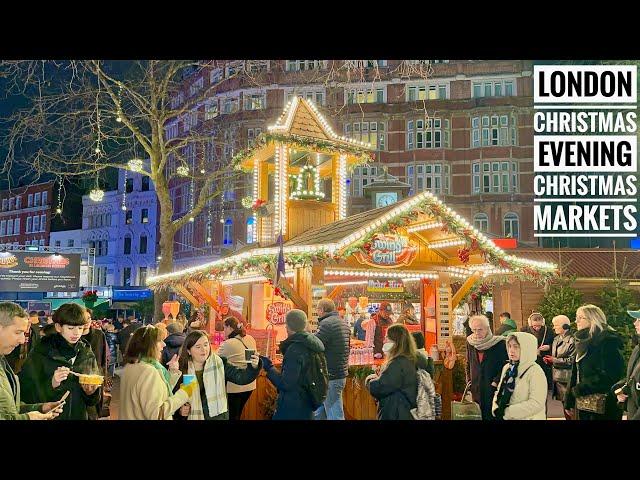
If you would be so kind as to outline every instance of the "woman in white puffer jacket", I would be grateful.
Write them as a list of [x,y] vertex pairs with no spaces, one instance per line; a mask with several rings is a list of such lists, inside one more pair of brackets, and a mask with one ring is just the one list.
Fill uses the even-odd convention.
[[510,362],[502,368],[501,380],[494,395],[492,411],[495,417],[502,420],[546,420],[547,381],[544,371],[536,362],[538,350],[536,337],[530,333],[520,332],[513,332],[507,336],[506,346]]

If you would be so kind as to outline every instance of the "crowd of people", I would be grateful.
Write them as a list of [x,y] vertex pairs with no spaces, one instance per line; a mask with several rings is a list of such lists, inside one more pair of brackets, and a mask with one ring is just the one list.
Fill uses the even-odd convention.
[[[534,312],[528,318],[527,325],[518,332],[508,311],[500,315],[501,325],[498,330],[502,334],[492,335],[489,318],[484,315],[473,315],[468,322],[470,333],[467,338],[466,376],[472,399],[478,404],[483,420],[514,420],[547,419],[548,397],[562,401],[566,420],[621,420],[626,410],[628,420],[640,420],[638,412],[640,385],[640,347],[636,345],[625,369],[622,336],[607,324],[606,317],[599,307],[590,304],[579,307],[576,312],[576,330],[572,332],[570,319],[565,315],[554,316],[550,329],[540,313]],[[628,312],[634,319],[636,334],[640,336],[640,312]]]
[[[214,352],[201,318],[180,316],[146,326],[132,318],[103,322],[92,321],[90,310],[73,303],[63,305],[42,323],[36,311],[28,314],[14,302],[0,302],[0,419],[99,419],[110,383],[99,385],[79,381],[82,375],[110,376],[118,348],[122,353],[119,395],[119,419],[164,420],[239,420],[262,368],[278,393],[273,419],[315,419],[344,420],[343,393],[346,382],[352,332],[332,300],[325,297],[317,303],[318,332],[309,333],[307,316],[302,310],[292,309],[285,316],[287,338],[281,342],[282,365],[277,369],[270,358],[257,354],[256,342],[236,314],[223,318],[225,341]],[[569,318],[563,314],[553,318],[549,328],[541,314],[534,312],[520,332],[507,312],[500,315],[502,336],[492,334],[490,320],[484,315],[473,315],[468,322],[466,373],[472,400],[477,403],[483,420],[546,419],[548,394],[564,403],[566,419],[621,419],[626,409],[628,419],[639,420],[640,353],[637,345],[625,370],[621,336],[608,325],[601,308],[587,304],[576,311],[576,332],[572,331]],[[409,332],[404,323],[411,323],[411,311],[405,312],[405,321],[393,323],[386,306],[375,315],[376,341],[384,358],[363,383],[376,401],[378,420],[436,419],[439,415],[433,381],[434,365],[424,348],[424,336],[419,332]],[[631,312],[637,331],[640,336],[640,312]]]

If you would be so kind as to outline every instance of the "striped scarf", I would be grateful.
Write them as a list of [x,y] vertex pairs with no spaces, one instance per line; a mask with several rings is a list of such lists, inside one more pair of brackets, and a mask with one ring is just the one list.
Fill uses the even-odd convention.
[[[208,408],[209,416],[214,417],[228,411],[224,365],[222,360],[219,356],[212,352],[204,364],[203,379]],[[190,400],[191,406],[190,413],[187,420],[205,420],[201,398],[199,390],[192,395]],[[188,374],[195,374],[195,367],[190,360],[188,366]]]

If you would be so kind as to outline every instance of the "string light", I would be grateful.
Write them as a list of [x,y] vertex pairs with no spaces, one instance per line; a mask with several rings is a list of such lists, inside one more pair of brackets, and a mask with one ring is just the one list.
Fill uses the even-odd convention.
[[373,277],[378,278],[382,277],[395,278],[420,279],[424,278],[429,279],[438,279],[438,274],[434,272],[409,272],[405,271],[395,272],[375,270],[359,270],[357,269],[347,270],[324,269],[325,276],[340,276],[363,277]]
[[407,228],[407,232],[411,233],[426,230],[437,228],[441,228],[444,224],[441,222],[432,222],[430,223],[426,223],[413,226]]
[[346,178],[346,155],[342,154],[339,158],[338,171],[338,215],[340,220],[346,218],[347,212],[347,195],[346,191],[347,187]]
[[59,178],[58,183],[59,183],[58,192],[58,204],[56,210],[57,215],[62,213],[62,197],[61,193],[62,189],[62,178]]
[[180,176],[185,177],[189,175],[189,168],[185,165],[181,165],[176,168],[176,173]]
[[[293,191],[289,197],[291,199],[306,199],[319,200],[325,197],[325,193],[320,191],[320,179],[318,169],[316,166],[311,165],[307,165],[301,168],[300,172],[297,176],[293,175],[288,175],[296,180],[296,190]],[[313,178],[314,184],[314,190],[302,190],[303,186],[306,188],[310,174]]]
[[449,240],[445,240],[434,242],[429,243],[429,248],[436,249],[441,248],[445,248],[455,246],[463,245],[467,242],[463,239],[447,239]]
[[[258,158],[254,158],[253,183],[253,201],[254,203],[258,200],[258,196],[259,174],[260,164]],[[254,212],[253,219],[253,226],[254,224],[253,233],[253,242],[257,242],[258,236],[258,230],[257,217]]]
[[95,202],[99,202],[103,200],[105,193],[102,189],[97,188],[90,190],[89,196],[91,200]]
[[128,172],[125,168],[124,173],[124,185],[123,192],[121,209],[122,211],[126,211],[127,210],[126,201],[126,192],[127,180]]
[[131,159],[133,160],[129,160],[128,165],[131,170],[135,172],[139,172],[142,170],[143,166],[143,161],[139,159]]

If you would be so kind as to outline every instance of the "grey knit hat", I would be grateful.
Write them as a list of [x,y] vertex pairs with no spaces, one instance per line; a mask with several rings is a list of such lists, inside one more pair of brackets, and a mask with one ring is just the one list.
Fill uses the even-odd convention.
[[304,331],[306,327],[307,323],[307,316],[304,311],[297,309],[293,309],[286,313],[285,322],[289,329],[296,333]]
[[178,333],[182,333],[182,326],[177,322],[172,322],[167,325],[167,330],[170,335]]

